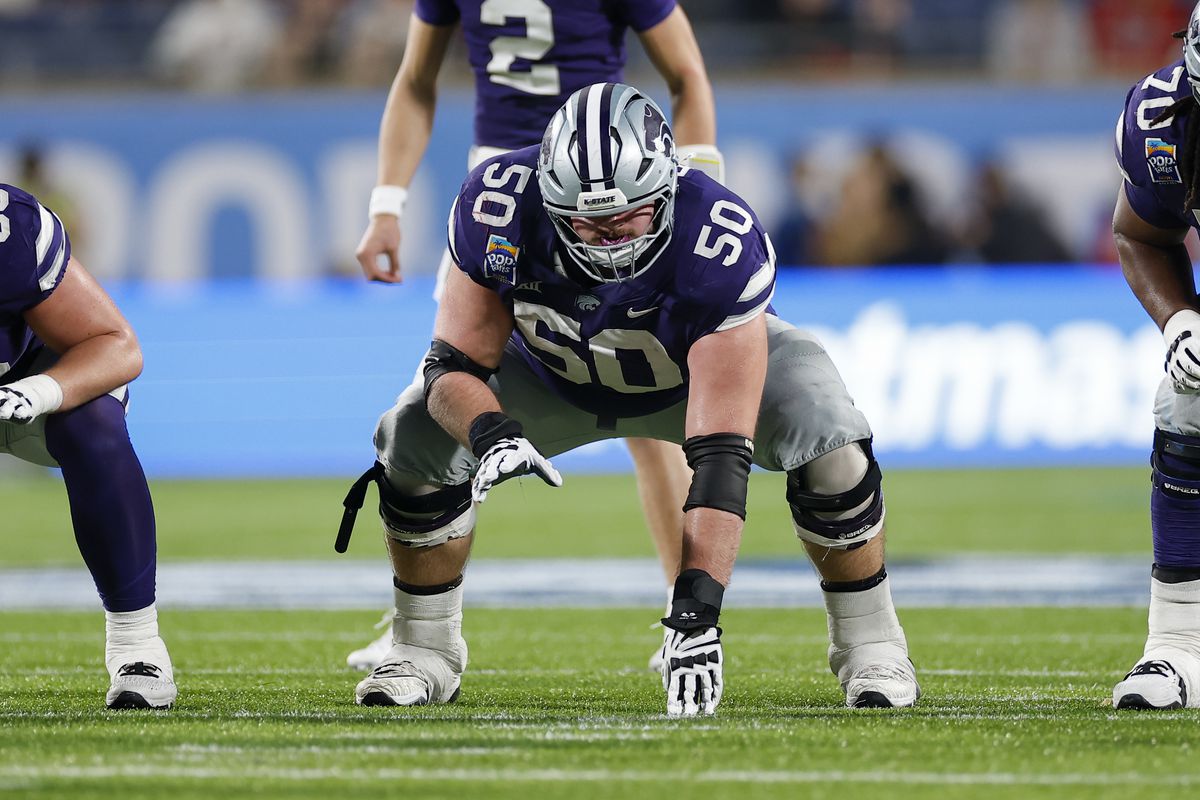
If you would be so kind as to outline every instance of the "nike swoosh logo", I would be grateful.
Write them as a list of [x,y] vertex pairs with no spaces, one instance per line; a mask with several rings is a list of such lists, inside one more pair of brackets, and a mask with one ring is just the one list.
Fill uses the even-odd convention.
[[643,310],[636,310],[630,307],[627,311],[627,314],[630,319],[638,318],[650,313],[658,309],[658,306],[654,306]]

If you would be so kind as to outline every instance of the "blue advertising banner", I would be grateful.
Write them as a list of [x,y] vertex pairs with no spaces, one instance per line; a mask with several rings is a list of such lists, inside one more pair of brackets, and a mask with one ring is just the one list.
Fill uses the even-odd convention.
[[[73,207],[55,209],[68,221],[79,257],[100,277],[183,281],[215,277],[311,278],[333,274],[359,274],[352,255],[365,227],[367,200],[376,175],[376,137],[385,98],[382,93],[329,92],[228,97],[158,94],[5,98],[0,145],[0,180],[19,183],[15,156],[27,146],[43,149],[56,194]],[[1081,89],[1009,89],[986,86],[717,86],[719,143],[727,158],[729,185],[749,203],[770,231],[798,206],[808,212],[835,207],[845,174],[873,141],[884,140],[919,184],[933,220],[948,230],[962,224],[976,190],[975,171],[983,159],[1000,163],[1016,184],[1040,202],[1055,230],[1076,254],[1088,257],[1107,223],[1119,178],[1112,156],[1114,126],[1128,87],[1111,85]],[[403,223],[402,264],[411,275],[434,271],[444,246],[444,219],[464,176],[471,137],[472,95],[448,90],[440,95],[432,140],[413,184]],[[645,87],[667,105],[666,89],[653,82]],[[789,169],[797,159],[806,164],[803,172]]]
[[[1110,267],[948,268],[935,269],[783,270],[774,303],[780,316],[820,335],[876,432],[876,449],[885,466],[917,467],[1144,463],[1152,430],[1152,396],[1162,373],[1163,343],[1116,270]],[[374,422],[412,379],[429,340],[435,308],[429,279],[415,279],[395,288],[347,280],[272,282],[230,280],[186,285],[114,284],[111,292],[139,332],[146,358],[146,372],[133,386],[129,425],[148,472],[156,476],[351,476],[370,465]],[[564,471],[625,471],[630,463],[622,443],[607,441],[561,456],[555,462]]]

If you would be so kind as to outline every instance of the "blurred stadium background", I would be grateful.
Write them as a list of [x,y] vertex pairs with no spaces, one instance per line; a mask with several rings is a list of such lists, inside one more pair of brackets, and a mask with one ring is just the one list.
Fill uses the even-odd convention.
[[[662,593],[623,444],[604,442],[556,460],[568,483],[554,492],[531,480],[501,488],[486,504],[468,588],[466,618],[473,668],[458,706],[415,710],[410,726],[353,706],[344,653],[367,642],[390,589],[373,513],[364,513],[349,557],[331,561],[342,492],[372,459],[371,431],[427,347],[434,311],[430,295],[449,205],[463,177],[472,124],[472,86],[461,41],[446,57],[433,136],[404,217],[403,286],[366,285],[353,259],[375,173],[375,139],[387,87],[401,58],[411,0],[0,0],[0,180],[29,188],[63,217],[80,259],[102,280],[140,333],[147,369],[134,386],[129,429],[151,479],[158,512],[162,627],[180,673],[181,703],[169,716],[138,720],[100,714],[99,607],[75,549],[60,481],[8,458],[0,466],[0,731],[0,791],[55,796],[342,796],[346,780],[385,794],[400,779],[426,796],[505,796],[578,797],[576,779],[597,785],[596,796],[680,790],[661,762],[731,768],[701,782],[739,784],[739,797],[828,797],[824,784],[885,784],[890,797],[1054,797],[1122,797],[1197,783],[1195,716],[1113,717],[1107,697],[1144,642],[1149,552],[1147,462],[1163,344],[1115,265],[1109,225],[1119,178],[1112,156],[1114,127],[1129,85],[1179,54],[1171,33],[1185,24],[1192,2],[1168,0],[685,0],[712,77],[730,186],[749,200],[777,244],[781,267],[775,304],[781,316],[819,332],[873,425],[886,480],[896,596],[927,694],[912,714],[867,718],[844,713],[826,666],[820,602],[791,531],[780,476],[752,475],[750,516],[728,615],[731,688],[718,721],[681,736],[663,721],[657,680],[642,671]],[[627,78],[665,103],[665,88],[632,37]],[[633,606],[582,627],[574,613],[546,606],[599,602]],[[576,656],[604,641],[595,660]]]
[[[1180,0],[756,0],[685,0],[713,78],[730,186],[749,201],[773,236],[784,270],[776,303],[784,317],[820,330],[878,431],[879,450],[891,466],[1141,464],[1150,437],[1150,402],[1160,356],[1157,336],[1115,269],[1109,224],[1118,177],[1112,158],[1112,131],[1129,84],[1178,53],[1172,34],[1191,7]],[[79,257],[109,286],[141,333],[148,357],[130,426],[151,476],[349,475],[370,458],[369,432],[426,345],[431,315],[427,282],[443,248],[443,217],[463,176],[472,118],[470,77],[460,42],[445,62],[435,131],[404,220],[404,288],[361,285],[353,258],[374,176],[375,136],[387,86],[401,57],[410,2],[403,0],[105,0],[0,0],[1,177],[40,194],[68,222]],[[627,470],[624,448],[612,443],[563,461],[573,472]],[[665,101],[665,89],[633,39],[627,77]],[[253,396],[271,412],[238,416],[225,400]],[[1112,350],[1093,364],[1079,342],[1099,335]]]

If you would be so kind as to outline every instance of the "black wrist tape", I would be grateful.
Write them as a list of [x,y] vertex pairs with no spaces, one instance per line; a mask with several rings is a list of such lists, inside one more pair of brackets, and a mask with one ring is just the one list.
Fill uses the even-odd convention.
[[471,450],[476,458],[481,458],[498,440],[509,437],[523,436],[523,429],[520,423],[501,412],[484,412],[475,418],[470,425],[468,436]]
[[696,569],[689,569],[682,571],[675,582],[670,616],[662,619],[663,626],[680,631],[688,631],[717,626],[724,592],[724,587],[704,570]]

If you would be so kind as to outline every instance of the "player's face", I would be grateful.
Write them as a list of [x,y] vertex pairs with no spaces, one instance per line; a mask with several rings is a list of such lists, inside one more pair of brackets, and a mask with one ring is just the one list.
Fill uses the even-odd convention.
[[647,204],[615,215],[596,217],[571,217],[571,228],[585,244],[597,246],[610,246],[622,244],[647,233],[653,221],[654,213],[654,204]]

